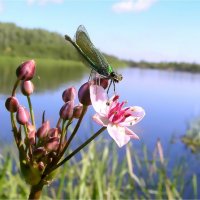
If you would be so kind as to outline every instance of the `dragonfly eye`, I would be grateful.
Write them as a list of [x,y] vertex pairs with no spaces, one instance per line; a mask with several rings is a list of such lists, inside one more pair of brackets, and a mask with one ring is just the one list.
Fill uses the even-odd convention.
[[116,72],[111,72],[110,75],[111,79],[115,82],[117,82],[117,83],[123,79],[122,75],[120,74],[114,73]]

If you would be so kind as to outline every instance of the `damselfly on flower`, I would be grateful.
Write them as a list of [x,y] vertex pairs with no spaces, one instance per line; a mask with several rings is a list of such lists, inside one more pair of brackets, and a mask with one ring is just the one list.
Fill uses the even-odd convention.
[[101,52],[95,47],[91,41],[89,36],[84,26],[82,25],[80,25],[77,30],[75,35],[75,39],[74,41],[67,35],[65,35],[65,39],[71,43],[77,50],[83,58],[87,65],[89,65],[93,72],[93,70],[99,74],[100,76],[111,80],[111,84],[112,82],[114,83],[118,82],[122,80],[122,75],[116,73]]

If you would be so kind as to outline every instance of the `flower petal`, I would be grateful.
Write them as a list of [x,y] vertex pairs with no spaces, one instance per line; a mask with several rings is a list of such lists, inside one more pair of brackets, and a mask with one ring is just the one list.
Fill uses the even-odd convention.
[[108,132],[110,135],[115,141],[119,147],[121,147],[128,143],[130,139],[130,136],[125,133],[125,128],[123,127],[117,126],[113,124],[108,124],[107,128]]
[[91,85],[90,88],[90,95],[91,101],[95,111],[101,115],[103,116],[107,115],[108,109],[108,105],[105,103],[108,101],[107,94],[104,89],[103,87],[96,85]]
[[132,108],[131,106],[132,114],[133,116],[143,118],[145,116],[145,112],[143,108],[139,106],[133,106]]
[[128,135],[130,138],[135,139],[139,139],[139,136],[133,132],[133,131],[128,128],[125,127],[125,131],[126,135]]
[[143,108],[138,106],[133,106],[132,108],[131,106],[131,111],[132,112],[128,113],[132,115],[128,117],[122,122],[118,124],[121,126],[130,126],[134,125],[140,121],[142,120],[145,115],[145,112]]
[[107,126],[109,122],[107,118],[102,116],[97,113],[92,117],[94,121],[100,125],[105,126]]

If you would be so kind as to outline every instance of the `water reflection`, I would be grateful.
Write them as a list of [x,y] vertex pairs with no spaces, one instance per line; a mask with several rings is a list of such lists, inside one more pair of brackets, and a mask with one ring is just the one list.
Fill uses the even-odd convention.
[[[76,81],[80,80],[83,76],[86,70],[83,66],[79,65],[77,66],[65,67],[61,65],[57,65],[54,67],[49,67],[45,65],[46,66],[42,66],[38,67],[37,66],[36,75],[33,81],[36,89],[36,92],[41,92],[47,90],[55,90],[67,82],[72,81]],[[0,90],[1,94],[10,94],[10,92],[16,79],[15,73],[16,69],[16,68],[12,66],[9,66],[5,67],[0,67],[0,72],[1,76],[0,81]]]

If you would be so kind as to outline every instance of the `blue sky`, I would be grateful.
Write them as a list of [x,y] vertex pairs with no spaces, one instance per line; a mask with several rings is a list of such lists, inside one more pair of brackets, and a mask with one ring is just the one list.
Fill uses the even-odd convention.
[[137,61],[143,60],[157,62],[163,61],[194,62],[200,63],[200,0],[0,0],[0,22],[13,22],[20,26],[28,28],[43,28],[52,31],[56,31],[63,35],[66,33],[73,36],[77,28],[81,23],[85,26],[95,46],[102,51],[125,59],[129,59]]

